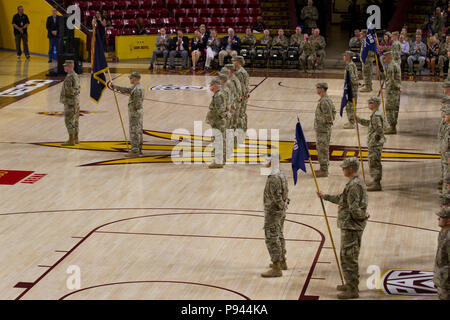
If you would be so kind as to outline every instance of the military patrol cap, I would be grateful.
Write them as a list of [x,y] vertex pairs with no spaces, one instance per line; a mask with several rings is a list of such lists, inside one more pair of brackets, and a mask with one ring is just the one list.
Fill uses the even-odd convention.
[[443,83],[442,87],[445,88],[449,88],[450,86],[450,81],[448,80],[447,80]]
[[392,31],[392,36],[399,36],[399,32],[398,31],[394,31],[393,33]]
[[392,52],[390,51],[385,52],[383,53],[383,57],[392,57]]
[[139,79],[141,78],[141,76],[138,72],[134,72],[130,74],[129,77],[130,78],[134,78],[132,77]]
[[375,105],[379,106],[381,102],[380,98],[379,98],[375,96],[374,96],[372,97],[368,100],[369,105],[370,104],[377,104]]
[[353,52],[351,51],[345,51],[344,53],[344,57],[345,56],[353,57]]
[[446,207],[444,208],[440,211],[435,214],[442,218],[450,218],[450,207]]
[[355,157],[345,158],[344,160],[340,166],[342,167],[340,168],[345,168],[352,167],[359,168],[359,163],[357,158]]
[[450,115],[450,104],[445,104],[443,108],[442,107],[442,111],[447,115]]
[[441,98],[441,103],[446,104],[450,104],[450,96],[443,96],[445,97]]
[[74,65],[74,60],[65,60],[65,63],[63,64],[64,66],[69,65]]
[[240,56],[236,56],[232,58],[232,61],[238,61],[242,67],[243,65],[244,67],[245,61],[244,57]]
[[223,67],[220,71],[220,73],[225,73],[223,74],[229,75],[230,74],[230,70],[225,67]]
[[220,79],[217,77],[213,78],[210,82],[210,85],[216,85],[220,86],[221,84]]
[[235,66],[232,64],[226,64],[225,67],[226,68],[232,71],[235,71]]
[[228,80],[228,78],[226,74],[222,73],[219,72],[217,76],[220,80],[224,80],[224,81]]
[[316,84],[316,88],[321,88],[328,89],[328,84],[323,82],[318,83]]

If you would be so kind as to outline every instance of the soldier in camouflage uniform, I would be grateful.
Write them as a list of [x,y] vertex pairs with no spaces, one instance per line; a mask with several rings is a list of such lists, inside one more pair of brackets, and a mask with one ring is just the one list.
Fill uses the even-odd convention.
[[[443,111],[446,124],[442,128],[441,138],[440,143],[440,148],[442,169],[442,177],[444,178],[449,174],[448,167],[449,155],[450,151],[449,147],[450,131],[450,103],[443,106]],[[445,184],[442,188],[442,193],[445,194]]]
[[308,5],[304,7],[301,11],[301,13],[300,18],[304,21],[305,29],[305,33],[311,33],[312,29],[317,27],[317,21],[319,17],[319,14],[317,9],[314,5],[313,7],[313,2],[312,0],[308,0]]
[[287,50],[287,49],[289,45],[289,40],[284,34],[284,30],[280,28],[278,31],[278,35],[272,39],[271,52],[271,57],[278,52],[281,56],[283,61],[283,66],[286,58]]
[[[249,55],[252,59],[254,56],[255,52],[254,47],[256,44],[257,40],[255,36],[254,36],[250,27],[248,27],[247,26],[245,35],[242,37],[241,42],[241,51],[243,50],[247,50],[249,51]],[[249,46],[248,47],[248,48],[245,47]]]
[[[375,54],[373,51],[369,51],[366,58],[366,62],[364,63],[363,63],[361,58],[362,66],[362,72],[364,83],[364,88],[359,91],[364,92],[371,92],[372,90],[373,65],[375,58]],[[361,44],[361,54],[366,40],[367,30],[363,29],[361,32],[362,39]]]
[[304,35],[303,35],[301,27],[297,26],[299,27],[296,27],[295,33],[291,35],[289,45],[292,46],[297,46],[299,47],[304,40]]
[[450,208],[445,206],[441,211],[437,213],[438,217],[438,224],[441,229],[439,233],[438,240],[438,246],[435,260],[434,275],[433,281],[437,289],[439,300],[450,300]]
[[[450,97],[448,96],[444,96],[441,100],[442,107],[441,108],[441,118],[442,118],[439,126],[438,133],[439,152],[441,155],[441,178],[438,184],[438,190],[444,190],[443,182],[444,176],[445,168],[447,165],[445,157],[445,144],[446,142],[444,138],[447,133],[445,133],[449,130],[449,126],[446,121],[445,118],[444,108],[446,104],[450,104]],[[442,153],[442,150],[444,150],[444,153]]]
[[401,44],[399,40],[399,33],[400,32],[396,31],[392,33],[392,43],[391,50],[393,55],[393,59],[400,67],[401,65]]
[[210,169],[223,168],[226,161],[227,156],[226,151],[226,134],[227,112],[227,107],[226,98],[221,91],[220,88],[221,81],[217,78],[214,78],[210,83],[210,89],[214,94],[211,102],[209,108],[206,118],[206,122],[211,125],[212,129],[213,129],[214,141],[215,156],[212,162],[209,166]]
[[271,154],[266,156],[266,167],[271,168],[271,172],[267,179],[264,191],[264,222],[265,240],[267,248],[269,252],[272,263],[269,270],[261,275],[263,277],[282,277],[282,270],[287,270],[286,255],[285,241],[283,233],[284,223],[287,207],[289,203],[288,192],[288,184],[285,175],[281,172],[279,167],[280,155],[273,151]]
[[[354,98],[356,107],[357,103],[357,97],[359,82],[358,70],[355,64],[352,60],[353,54],[351,51],[346,51],[344,55],[344,60],[346,64],[344,79],[345,80],[346,73],[349,72],[352,85]],[[353,102],[349,100],[346,107],[346,111],[348,119],[348,123],[344,124],[344,129],[354,129],[354,111]]]
[[358,260],[363,232],[370,216],[367,212],[368,200],[365,182],[359,178],[358,174],[359,162],[357,158],[353,157],[345,159],[341,165],[344,175],[350,180],[346,185],[342,194],[336,195],[328,195],[321,192],[317,195],[323,199],[339,205],[337,223],[339,229],[341,229],[341,245],[340,254],[341,266],[345,283],[344,285],[338,285],[336,290],[342,291],[338,296],[339,299],[350,299],[359,297],[359,271]]
[[226,128],[231,130],[234,126],[233,120],[236,112],[236,106],[235,102],[237,98],[237,90],[235,84],[235,83],[229,80],[230,76],[230,72],[227,68],[223,67],[219,73],[220,78],[221,77],[226,76],[226,80],[224,86],[228,91],[229,95],[227,100],[227,109],[230,114],[227,120],[227,123]]
[[300,64],[300,65],[306,73],[307,72],[307,68],[309,69],[313,69],[317,56],[313,45],[310,41],[308,34],[304,34],[304,40],[301,45],[300,49],[302,53],[299,58]]
[[313,45],[315,51],[317,55],[318,59],[317,65],[320,70],[324,68],[324,62],[326,55],[325,46],[326,48],[326,42],[324,37],[320,35],[320,30],[319,28],[315,28],[311,37],[310,40]]
[[328,96],[326,92],[328,89],[327,83],[319,83],[316,85],[317,93],[320,97],[315,113],[314,127],[316,134],[317,155],[320,166],[320,170],[315,171],[317,177],[328,177],[329,155],[329,145],[331,137],[331,131],[336,115],[335,107],[332,101]]
[[142,150],[143,138],[142,136],[143,132],[143,102],[145,94],[145,90],[140,83],[141,76],[138,72],[133,72],[129,77],[132,87],[124,87],[113,85],[113,88],[117,90],[122,93],[129,95],[128,109],[129,123],[129,131],[131,146],[131,150],[128,155],[128,157],[134,157],[138,156],[142,154]]
[[79,114],[80,110],[79,103],[80,85],[80,81],[78,75],[74,71],[74,60],[67,60],[64,64],[64,69],[67,75],[63,83],[60,95],[60,102],[64,104],[64,115],[65,123],[69,136],[69,140],[61,145],[65,146],[74,146],[79,143],[78,139],[79,127]]
[[[237,128],[243,130],[244,134],[247,130],[247,114],[246,112],[249,95],[249,76],[247,72],[243,67],[245,63],[243,56],[237,56],[232,59],[232,61],[236,69],[235,74],[239,80],[241,85],[242,93],[242,99],[241,106],[238,117]],[[240,138],[239,141],[243,141]]]
[[[440,75],[444,76],[445,75],[444,70],[444,64],[449,61],[448,53],[450,52],[450,35],[446,35],[446,41],[442,43],[441,42],[440,48],[438,62],[438,72],[440,72]],[[446,73],[448,74],[448,67]]]
[[368,156],[370,172],[373,181],[367,185],[367,191],[381,191],[382,168],[381,157],[383,146],[386,140],[384,134],[385,120],[383,114],[379,109],[381,101],[378,97],[371,97],[368,102],[369,108],[372,112],[371,116],[369,120],[359,118],[359,117],[356,118],[359,124],[369,127],[368,134]]
[[388,65],[387,69],[386,78],[386,87],[387,91],[386,106],[385,105],[386,112],[386,116],[390,127],[385,131],[385,134],[395,134],[397,133],[396,129],[398,117],[400,102],[401,76],[401,67],[397,63],[393,61],[392,52],[385,52],[383,58],[384,56],[384,62]]
[[235,73],[235,68],[234,64],[226,64],[224,68],[228,69],[229,71],[229,81],[231,81],[234,86],[235,90],[236,93],[234,102],[235,108],[233,115],[232,125],[231,129],[236,129],[237,127],[238,120],[242,107],[243,95],[241,83],[234,73]]

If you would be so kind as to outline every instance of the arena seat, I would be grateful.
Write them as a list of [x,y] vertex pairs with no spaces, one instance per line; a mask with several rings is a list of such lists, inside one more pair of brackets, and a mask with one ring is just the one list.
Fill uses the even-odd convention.
[[225,8],[224,11],[224,16],[234,17],[238,15],[239,11],[237,9],[233,8]]
[[222,4],[221,6],[224,8],[234,8],[235,6],[235,0],[221,0]]
[[193,7],[196,8],[207,8],[208,6],[207,0],[193,0]]
[[221,8],[222,5],[221,0],[208,0],[208,7],[211,8]]
[[186,9],[180,8],[175,8],[173,9],[172,10],[173,16],[176,18],[181,17],[185,17],[186,15]]
[[200,9],[199,10],[199,16],[205,17],[209,17],[213,14],[212,13],[211,9],[207,8],[202,8]]
[[169,8],[177,8],[179,7],[178,0],[166,0],[166,7]]
[[179,7],[182,8],[193,8],[193,0],[179,0]]
[[190,17],[182,17],[184,18],[179,18],[178,21],[179,21],[179,25],[182,27],[187,27],[193,25],[194,21],[194,19]]
[[199,10],[195,8],[192,8],[184,10],[186,11],[186,16],[191,17],[198,17],[199,15]]
[[211,8],[210,11],[211,12],[211,16],[220,17],[224,16],[225,10],[224,8]]

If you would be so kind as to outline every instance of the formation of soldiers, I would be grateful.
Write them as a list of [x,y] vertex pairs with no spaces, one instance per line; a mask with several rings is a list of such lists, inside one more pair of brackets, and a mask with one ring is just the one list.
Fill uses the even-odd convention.
[[326,56],[325,50],[326,46],[325,38],[320,34],[320,30],[314,26],[311,35],[303,33],[301,27],[297,27],[295,33],[291,35],[290,39],[284,35],[283,29],[279,29],[277,36],[271,37],[269,30],[266,29],[258,41],[249,28],[246,33],[242,38],[241,43],[241,54],[246,51],[249,51],[249,56],[253,59],[256,57],[262,57],[266,58],[276,56],[280,56],[284,62],[289,51],[293,53],[299,58],[299,67],[305,71],[312,70],[316,68],[323,69]]

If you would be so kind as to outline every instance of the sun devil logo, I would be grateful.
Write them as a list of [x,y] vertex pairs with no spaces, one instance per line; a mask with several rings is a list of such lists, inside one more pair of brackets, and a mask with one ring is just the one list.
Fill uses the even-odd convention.
[[209,89],[207,87],[199,86],[194,86],[176,85],[169,84],[167,85],[160,85],[149,88],[148,89],[149,91],[156,90],[205,90]]
[[385,295],[406,296],[411,296],[432,297],[438,294],[433,282],[433,271],[413,270],[388,270],[381,276],[380,283],[380,289]]
[[[83,165],[88,166],[128,164],[145,163],[199,163],[212,161],[213,146],[211,147],[212,137],[186,134],[178,134],[161,131],[144,130],[144,134],[156,138],[166,140],[169,144],[144,144],[142,148],[143,152],[151,154],[135,158],[125,158],[127,147],[125,141],[81,141],[77,146],[62,146],[62,142],[34,143],[37,145],[82,150],[104,151],[116,153],[121,159],[109,160]],[[234,150],[234,161],[240,163],[264,163],[264,155],[273,149],[279,151],[281,158],[281,162],[290,163],[294,145],[294,141],[267,141],[255,139],[246,139],[244,143]],[[383,162],[402,162],[422,160],[441,159],[439,154],[415,153],[407,149],[399,150],[384,148],[382,155]],[[359,157],[358,147],[330,145],[330,161],[341,161],[347,157]],[[317,150],[315,142],[308,142],[308,147],[313,161],[317,159]],[[362,148],[362,158],[367,161],[368,153],[367,148]]]

